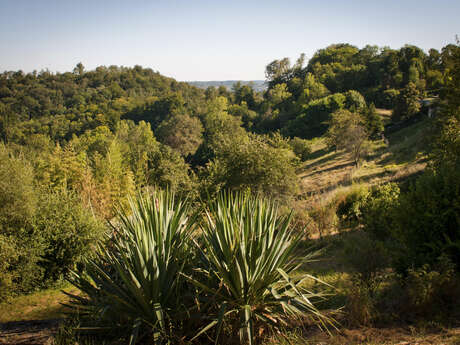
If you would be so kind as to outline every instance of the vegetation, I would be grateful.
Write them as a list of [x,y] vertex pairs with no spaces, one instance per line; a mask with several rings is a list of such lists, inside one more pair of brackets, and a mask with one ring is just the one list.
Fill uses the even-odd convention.
[[253,344],[263,329],[267,332],[286,324],[292,316],[302,317],[310,315],[324,323],[332,323],[327,317],[322,315],[312,303],[323,296],[321,292],[308,291],[301,286],[306,279],[316,279],[309,275],[292,277],[292,274],[309,258],[294,252],[300,243],[300,236],[293,233],[289,226],[290,216],[280,217],[274,204],[262,199],[253,198],[243,194],[220,194],[215,202],[210,202],[205,224],[195,241],[198,247],[192,247],[192,233],[199,224],[191,213],[190,203],[177,201],[171,192],[156,192],[147,198],[141,197],[131,203],[129,213],[123,210],[119,214],[119,223],[107,247],[101,247],[95,259],[86,261],[83,273],[74,273],[71,282],[86,296],[71,295],[73,301],[72,305],[79,314],[80,319],[92,326],[128,329],[130,333],[129,343],[134,344],[143,337],[150,336],[157,342],[177,340],[183,337],[188,337],[197,326],[202,328],[191,340],[216,327],[215,341],[221,343],[225,342],[219,333],[227,331],[225,325],[229,325],[231,338],[239,332],[240,343]]
[[[71,73],[3,72],[0,76],[0,298],[4,306],[16,296],[59,286],[69,278],[79,289],[70,293],[77,316],[67,321],[59,336],[64,344],[67,336],[90,341],[170,342],[265,343],[288,341],[293,330],[313,324],[333,326],[331,311],[343,307],[342,326],[431,323],[440,326],[453,326],[458,320],[459,275],[460,49],[458,43],[427,52],[409,44],[398,50],[368,46],[361,49],[348,44],[335,44],[317,51],[308,62],[303,55],[293,64],[286,58],[275,60],[266,67],[266,90],[257,90],[245,83],[234,83],[231,89],[225,87],[200,89],[140,67],[99,67],[89,72],[79,63]],[[321,264],[311,260],[311,246],[321,247],[329,261]],[[98,335],[84,333],[98,328]],[[295,335],[296,342],[306,334]]]

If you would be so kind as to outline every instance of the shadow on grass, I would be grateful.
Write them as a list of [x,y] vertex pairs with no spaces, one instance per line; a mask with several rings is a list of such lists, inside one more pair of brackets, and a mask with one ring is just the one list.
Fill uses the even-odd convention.
[[303,177],[310,177],[317,174],[320,174],[336,170],[338,170],[349,167],[353,167],[355,166],[353,162],[350,162],[341,164],[337,165],[334,165],[334,166],[319,170],[316,170]]
[[310,164],[308,164],[304,167],[305,171],[307,169],[311,169],[322,164],[323,164],[336,158],[341,154],[340,152],[336,152],[330,155],[328,154],[332,152],[332,150],[327,151],[325,150],[318,150],[320,151],[316,151],[315,154],[319,152],[323,152],[320,154],[315,158],[311,158],[310,160],[312,160],[320,157],[324,155],[328,155]]

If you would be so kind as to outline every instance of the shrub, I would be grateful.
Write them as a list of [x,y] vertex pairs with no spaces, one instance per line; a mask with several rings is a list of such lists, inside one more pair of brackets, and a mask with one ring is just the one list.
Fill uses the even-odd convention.
[[37,214],[34,220],[34,229],[40,236],[43,241],[43,251],[40,256],[40,260],[39,264],[44,270],[44,280],[51,283],[60,279],[72,269],[75,269],[76,265],[82,261],[83,257],[90,254],[93,244],[102,237],[102,233],[104,228],[100,222],[92,215],[90,211],[84,208],[79,197],[73,193],[62,190],[42,193],[39,200],[40,204]]
[[292,149],[292,150],[301,161],[306,161],[309,157],[312,151],[311,143],[307,140],[296,137],[292,138],[289,143]]
[[263,199],[250,197],[246,194],[220,194],[215,201],[210,202],[206,222],[203,226],[202,248],[204,255],[204,268],[196,278],[189,278],[206,295],[201,297],[210,303],[209,309],[202,312],[212,315],[211,322],[198,333],[206,332],[211,327],[216,326],[216,343],[223,343],[218,341],[223,324],[228,325],[231,333],[229,339],[239,333],[240,343],[254,344],[257,337],[269,328],[278,328],[287,323],[294,317],[311,317],[323,324],[331,321],[320,313],[312,303],[323,295],[319,292],[308,291],[302,287],[303,282],[312,276],[301,274],[292,275],[309,256],[296,251],[302,234],[295,235],[290,227],[291,216],[278,216],[276,204]]
[[350,281],[351,285],[347,290],[347,301],[345,307],[348,315],[347,320],[353,326],[370,325],[379,315],[378,301],[380,296],[377,293],[382,283],[387,280],[388,276],[386,269],[390,261],[388,253],[383,243],[372,238],[366,233],[361,231],[348,235],[344,248],[344,262],[350,267],[351,275]]
[[393,109],[395,106],[400,92],[398,90],[394,89],[389,89],[384,91],[380,100],[380,106],[389,109]]
[[352,235],[345,245],[345,262],[351,267],[353,274],[353,279],[354,283],[369,294],[372,299],[384,278],[383,273],[389,264],[387,251],[382,242],[377,241],[371,238],[365,233],[360,232]]
[[37,233],[33,228],[33,219],[36,213],[38,196],[34,186],[32,166],[20,157],[14,157],[4,145],[0,143],[0,200],[0,299],[19,293],[31,292],[42,279],[42,272],[36,264],[42,249],[42,241]]
[[367,198],[369,192],[367,187],[363,185],[354,185],[349,191],[340,193],[340,191],[336,196],[337,209],[336,213],[339,220],[341,226],[344,227],[357,226],[361,219],[362,213],[362,208]]
[[443,255],[448,256],[459,269],[460,261],[460,171],[453,166],[444,166],[435,171],[426,171],[407,192],[401,196],[399,205],[396,209],[394,218],[395,226],[392,234],[402,248],[396,264],[399,271],[403,272],[411,268],[421,267],[425,264],[435,262],[437,258]]
[[219,144],[214,147],[216,157],[207,165],[204,173],[203,184],[204,194],[222,189],[241,190],[251,190],[273,198],[288,200],[298,191],[299,180],[295,172],[295,156],[289,148],[271,146],[275,143],[267,143],[267,138],[259,135],[251,135],[247,137],[234,138],[228,135],[221,135]]
[[386,240],[391,236],[391,232],[395,225],[393,215],[394,211],[398,204],[400,192],[398,185],[394,183],[388,183],[381,185],[372,187],[367,197],[361,205],[360,208],[361,215],[360,220],[364,227],[364,230],[370,234],[375,238],[382,241]]
[[87,260],[84,273],[74,273],[71,282],[87,296],[83,297],[73,295],[72,305],[81,311],[92,325],[97,324],[115,328],[127,329],[130,334],[130,344],[136,343],[140,331],[144,331],[158,341],[171,338],[178,328],[174,328],[186,314],[185,292],[181,273],[190,258],[190,236],[194,221],[190,219],[190,207],[188,203],[178,201],[171,192],[156,192],[150,197],[140,197],[135,201],[131,201],[129,210],[121,210],[118,214],[118,227],[108,247],[101,247],[95,259]]
[[407,296],[405,308],[407,308],[407,312],[413,317],[428,317],[433,320],[438,319],[443,322],[446,317],[452,316],[458,309],[460,293],[458,285],[458,278],[455,274],[455,265],[445,256],[443,256],[430,265],[426,264],[419,268],[409,269],[406,277],[403,282]]

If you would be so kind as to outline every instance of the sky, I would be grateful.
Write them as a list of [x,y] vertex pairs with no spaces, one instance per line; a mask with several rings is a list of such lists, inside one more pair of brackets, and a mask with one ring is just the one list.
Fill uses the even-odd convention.
[[0,71],[10,70],[37,71],[47,69],[53,72],[71,71],[81,61],[88,71],[101,65],[144,66],[181,81],[204,80],[255,80],[264,79],[265,66],[273,60],[288,57],[294,62],[304,52],[309,59],[317,50],[334,43],[350,43],[361,48],[367,44],[399,48],[406,44],[414,44],[427,51],[431,48],[439,49],[450,43],[455,43],[455,37],[460,34],[460,0],[366,0],[322,0],[318,1],[300,0],[227,1],[215,0],[122,0],[0,0]]

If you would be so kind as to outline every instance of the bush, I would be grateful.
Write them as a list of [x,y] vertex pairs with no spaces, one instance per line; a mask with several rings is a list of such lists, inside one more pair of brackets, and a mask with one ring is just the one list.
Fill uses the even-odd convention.
[[394,89],[390,89],[383,91],[383,93],[381,99],[379,99],[380,103],[380,106],[387,109],[393,109],[396,105],[397,100],[400,92],[398,90]]
[[309,157],[312,151],[311,143],[307,140],[296,137],[292,138],[289,143],[292,149],[292,150],[301,161],[306,161]]
[[[71,282],[83,292],[84,296],[71,295],[73,305],[80,313],[80,325],[89,325],[94,329],[127,331],[130,336],[130,343],[135,344],[143,335],[158,343],[177,340],[183,342],[192,331],[195,336],[190,342],[216,327],[216,344],[221,338],[225,344],[239,334],[240,342],[252,344],[263,331],[285,325],[293,316],[314,318],[324,325],[332,321],[321,314],[312,303],[324,296],[321,292],[311,292],[303,288],[304,282],[312,276],[293,274],[310,256],[297,251],[301,234],[296,235],[290,227],[290,216],[278,216],[275,204],[263,199],[251,197],[247,194],[219,194],[215,200],[209,202],[209,208],[201,225],[201,237],[192,238],[192,233],[199,222],[190,213],[190,203],[175,200],[174,195],[168,192],[158,192],[149,198],[142,197],[132,202],[129,212],[121,211],[118,216],[118,229],[108,247],[100,248],[96,258],[87,261],[84,272],[74,274]],[[224,339],[219,335],[226,332],[229,338]],[[190,243],[197,244],[195,253]],[[319,284],[315,284],[315,291],[319,289]],[[195,285],[194,290],[187,282]],[[194,257],[201,259],[198,263]]]
[[312,202],[311,207],[309,214],[314,221],[315,230],[319,233],[319,237],[322,238],[334,229],[337,223],[336,207],[336,203],[334,201],[330,202],[318,198]]
[[96,259],[87,260],[84,273],[74,273],[71,282],[84,293],[85,297],[70,295],[73,299],[72,304],[76,309],[82,311],[82,322],[88,322],[92,326],[105,326],[115,329],[127,330],[131,334],[130,344],[136,343],[139,334],[148,335],[157,341],[170,340],[181,328],[174,328],[187,314],[187,288],[183,283],[183,269],[190,258],[191,251],[189,246],[191,233],[194,222],[190,217],[190,209],[189,204],[177,200],[171,192],[156,192],[150,197],[140,197],[135,201],[131,201],[129,210],[120,210],[118,217],[118,228],[108,247],[99,249]]
[[34,186],[32,166],[20,157],[15,157],[0,143],[0,200],[0,299],[4,299],[13,294],[30,292],[41,282],[42,274],[41,269],[36,265],[42,249],[42,240],[33,227],[34,217],[36,213],[38,196]]
[[289,148],[277,147],[272,146],[273,143],[267,143],[267,138],[255,134],[244,138],[235,138],[228,135],[222,135],[220,142],[214,147],[216,156],[207,166],[203,173],[203,183],[204,195],[224,189],[239,190],[250,190],[276,199],[287,200],[293,196],[298,190],[299,180],[296,174],[294,162],[296,158]]
[[391,236],[391,232],[394,227],[394,221],[393,214],[398,205],[400,192],[398,185],[394,183],[387,183],[382,185],[372,187],[367,197],[360,206],[361,218],[360,220],[364,227],[364,230],[377,239],[383,241],[387,240]]
[[406,304],[407,312],[413,317],[428,317],[432,320],[437,319],[441,321],[445,321],[446,317],[452,316],[458,310],[460,294],[459,283],[458,278],[455,274],[455,265],[445,256],[441,256],[437,261],[430,265],[426,264],[419,268],[409,269],[407,276],[403,282],[407,295]]
[[311,317],[322,323],[330,323],[329,319],[321,314],[313,304],[323,293],[305,290],[302,284],[312,276],[297,273],[297,269],[310,255],[297,251],[302,234],[295,234],[290,226],[291,216],[278,217],[276,204],[263,199],[250,197],[246,194],[220,194],[216,200],[210,202],[207,220],[203,227],[202,251],[204,260],[202,269],[196,279],[190,279],[202,293],[203,303],[209,300],[209,308],[202,311],[203,316],[211,314],[211,322],[202,328],[202,332],[213,326],[217,327],[215,343],[219,343],[219,335],[223,325],[227,325],[230,331],[229,342],[222,339],[224,343],[230,343],[238,334],[241,344],[254,344],[258,335],[272,328],[278,329],[295,317]]
[[426,171],[416,182],[407,193],[401,195],[399,205],[395,211],[394,221],[395,226],[392,234],[401,247],[401,252],[397,259],[396,266],[400,272],[404,272],[411,268],[418,268],[436,261],[439,256],[447,255],[459,270],[460,266],[460,171],[453,166],[444,166],[435,171]]
[[81,262],[84,257],[90,254],[95,243],[102,237],[102,233],[104,229],[103,225],[92,215],[90,211],[84,208],[79,197],[73,193],[64,190],[52,192],[43,193],[40,198],[40,205],[34,221],[34,229],[40,236],[43,242],[43,252],[41,253],[39,265],[44,268],[44,281],[50,283],[58,280],[64,277],[71,269],[75,269],[77,264]]
[[362,185],[355,185],[349,191],[340,193],[340,191],[336,196],[337,209],[336,213],[341,226],[344,227],[350,227],[357,226],[361,220],[362,214],[362,208],[368,196],[368,190],[366,186]]

